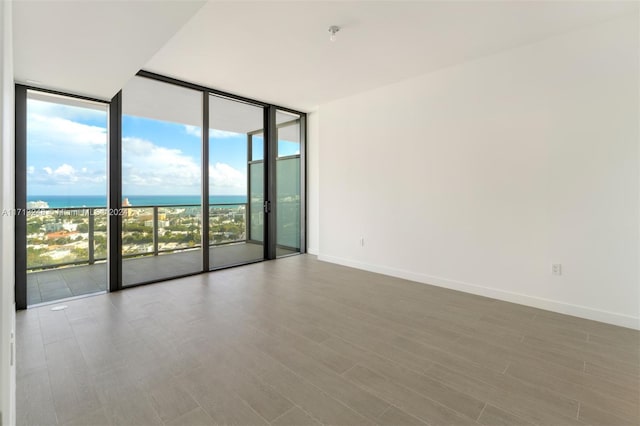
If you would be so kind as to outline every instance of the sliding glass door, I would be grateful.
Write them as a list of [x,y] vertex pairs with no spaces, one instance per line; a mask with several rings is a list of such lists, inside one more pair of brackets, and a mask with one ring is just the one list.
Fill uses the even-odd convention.
[[254,163],[253,157],[263,158],[264,146],[262,139],[264,112],[263,108],[246,103],[211,95],[209,99],[209,185],[209,265],[211,269],[257,261],[264,258],[264,216],[262,203],[264,199],[264,169],[260,167],[258,158]]
[[127,286],[196,273],[202,271],[201,218],[202,214],[201,187],[201,164],[203,93],[198,91],[141,77],[134,77],[122,91],[122,276],[122,286]]

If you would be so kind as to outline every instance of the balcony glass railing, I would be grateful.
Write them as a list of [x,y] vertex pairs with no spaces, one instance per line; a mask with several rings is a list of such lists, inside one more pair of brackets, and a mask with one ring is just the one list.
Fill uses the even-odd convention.
[[[105,261],[107,254],[107,208],[72,208],[32,209],[28,210],[27,227],[27,270],[34,271],[75,265],[92,264]],[[156,255],[201,248],[201,205],[165,205],[161,206],[125,206],[122,211],[122,253],[124,258]],[[247,241],[247,204],[214,204],[209,206],[210,246],[241,242]]]

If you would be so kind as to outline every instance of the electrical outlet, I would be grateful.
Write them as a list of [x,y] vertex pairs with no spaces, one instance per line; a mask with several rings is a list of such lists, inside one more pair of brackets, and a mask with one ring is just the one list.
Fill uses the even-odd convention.
[[552,264],[552,274],[555,275],[559,276],[562,275],[562,265],[560,264]]

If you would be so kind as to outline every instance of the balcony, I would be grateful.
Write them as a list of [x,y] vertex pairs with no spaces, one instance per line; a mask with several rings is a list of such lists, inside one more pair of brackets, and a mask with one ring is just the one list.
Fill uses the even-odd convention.
[[[29,305],[50,302],[55,300],[105,291],[107,287],[107,209],[103,208],[70,208],[30,210],[27,219],[27,294]],[[154,206],[125,207],[122,212],[122,225],[123,285],[129,285],[197,272],[202,270],[201,235],[201,205],[164,205]],[[263,243],[247,238],[251,219],[248,215],[248,204],[218,204],[209,206],[209,252],[210,266],[214,268],[263,259]],[[254,215],[254,225],[261,225],[262,215]]]

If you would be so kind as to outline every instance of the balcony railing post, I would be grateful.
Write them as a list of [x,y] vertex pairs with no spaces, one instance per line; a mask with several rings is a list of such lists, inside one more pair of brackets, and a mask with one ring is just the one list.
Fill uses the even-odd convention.
[[250,229],[250,216],[249,205],[248,203],[244,203],[244,219],[245,233],[245,237],[244,239],[245,243],[249,241]]
[[154,206],[153,209],[153,255],[156,256],[158,255],[158,206]]
[[88,249],[89,265],[94,264],[95,260],[94,255],[95,257],[94,248],[94,226],[95,228],[94,217],[95,209],[89,209],[88,232]]

